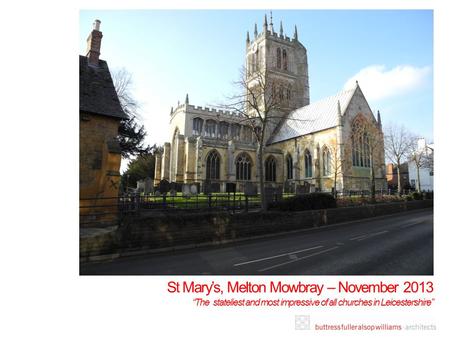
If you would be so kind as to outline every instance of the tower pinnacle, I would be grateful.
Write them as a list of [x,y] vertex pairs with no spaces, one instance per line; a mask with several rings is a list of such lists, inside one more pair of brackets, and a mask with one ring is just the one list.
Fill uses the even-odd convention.
[[298,41],[298,38],[297,27],[295,24],[294,36],[294,40]]
[[256,38],[258,34],[257,28],[257,24],[255,22],[254,33],[254,37]]
[[280,37],[283,37],[283,28],[282,21],[280,21]]
[[249,44],[250,42],[249,31],[247,31],[246,43]]
[[272,18],[272,11],[270,11],[270,25],[269,23],[270,28],[270,32],[273,33],[274,33]]
[[264,16],[264,20],[263,31],[266,32],[268,28],[267,17],[266,13]]

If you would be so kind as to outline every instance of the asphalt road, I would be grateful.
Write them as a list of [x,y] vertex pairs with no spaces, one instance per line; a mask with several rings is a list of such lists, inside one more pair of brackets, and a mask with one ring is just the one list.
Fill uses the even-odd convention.
[[384,217],[347,223],[316,230],[299,232],[252,240],[215,247],[185,250],[174,253],[156,254],[122,258],[109,262],[81,264],[79,274],[86,275],[230,275],[428,275],[433,274],[433,214],[431,209],[404,213]]

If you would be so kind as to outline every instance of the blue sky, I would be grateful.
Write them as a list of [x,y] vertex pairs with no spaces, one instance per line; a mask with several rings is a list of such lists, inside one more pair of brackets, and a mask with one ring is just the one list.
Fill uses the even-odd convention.
[[[203,106],[223,101],[225,96],[234,90],[232,83],[237,77],[244,60],[245,41],[247,29],[252,37],[255,21],[261,31],[264,16],[270,10],[162,10],[92,11],[80,11],[80,28],[79,53],[84,55],[86,50],[86,39],[91,29],[94,19],[100,19],[103,36],[101,58],[107,60],[111,69],[125,68],[133,74],[135,95],[142,105],[141,115],[148,133],[148,144],[161,144],[169,139],[168,126],[170,107],[175,105],[189,93],[190,103]],[[278,32],[281,19],[285,34],[292,37],[295,24],[299,32],[299,38],[308,51],[311,102],[335,94],[357,79],[373,111],[380,110],[384,125],[393,122],[404,125],[411,131],[432,140],[433,136],[433,11],[427,10],[274,10],[273,14],[274,28]]]

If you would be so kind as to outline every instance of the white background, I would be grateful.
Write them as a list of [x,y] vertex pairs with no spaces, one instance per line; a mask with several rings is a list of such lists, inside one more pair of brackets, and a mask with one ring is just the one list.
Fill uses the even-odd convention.
[[[434,323],[438,328],[437,332],[396,333],[384,332],[370,336],[449,336],[448,320],[449,292],[447,236],[449,224],[446,211],[448,190],[447,171],[449,167],[446,148],[450,113],[448,101],[450,15],[445,6],[448,1],[363,1],[259,1],[254,3],[235,1],[215,1],[215,8],[393,8],[434,8],[435,38],[434,88],[435,92],[435,141],[437,159],[435,173],[435,276],[430,278],[437,286],[437,303],[432,310],[416,309],[311,310],[257,308],[252,310],[235,308],[196,308],[191,301],[192,295],[169,295],[166,291],[167,277],[85,277],[78,275],[78,28],[79,9],[143,8],[211,8],[210,1],[182,2],[123,1],[78,1],[3,2],[0,13],[1,51],[1,139],[2,159],[0,167],[2,184],[0,242],[1,271],[0,294],[0,337],[170,337],[185,336],[208,337],[294,337],[314,335],[329,336],[349,336],[369,333],[294,331],[294,315],[311,314],[311,322],[334,322],[361,321],[389,323]],[[357,281],[401,281],[412,277],[305,277],[285,276],[280,278],[286,281],[319,282],[339,279]],[[175,280],[218,281],[225,285],[229,277],[187,277]],[[271,280],[267,277],[242,277],[241,280]]]

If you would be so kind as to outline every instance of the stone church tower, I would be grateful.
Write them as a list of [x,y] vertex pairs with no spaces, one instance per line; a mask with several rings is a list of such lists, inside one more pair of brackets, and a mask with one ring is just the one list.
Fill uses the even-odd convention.
[[265,15],[262,32],[258,33],[257,25],[255,24],[253,41],[250,40],[250,35],[247,31],[246,50],[246,87],[251,89],[258,84],[258,79],[263,79],[267,88],[265,92],[266,97],[266,101],[276,97],[279,102],[280,117],[282,117],[288,112],[310,104],[308,72],[307,52],[305,47],[299,42],[297,29],[296,25],[292,39],[284,34],[282,21],[280,27],[278,34],[274,30],[271,16],[269,25],[267,21],[267,17]]

